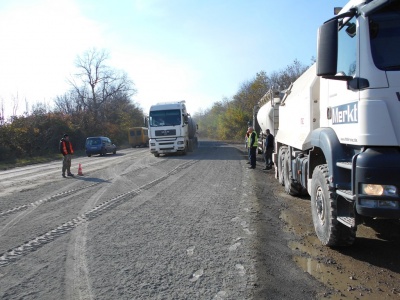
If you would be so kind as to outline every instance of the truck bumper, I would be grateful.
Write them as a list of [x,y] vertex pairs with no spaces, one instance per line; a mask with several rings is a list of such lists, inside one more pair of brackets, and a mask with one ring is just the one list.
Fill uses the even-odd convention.
[[170,153],[181,152],[185,151],[185,142],[179,139],[151,139],[149,143],[150,145],[150,152],[153,154],[163,154]]
[[[358,214],[366,216],[393,219],[400,219],[400,148],[388,147],[376,147],[374,148],[368,148],[366,151],[359,154],[356,159],[355,174],[353,178],[356,198],[355,206]],[[373,185],[372,188],[378,188],[379,191],[374,193],[365,191],[366,185]]]

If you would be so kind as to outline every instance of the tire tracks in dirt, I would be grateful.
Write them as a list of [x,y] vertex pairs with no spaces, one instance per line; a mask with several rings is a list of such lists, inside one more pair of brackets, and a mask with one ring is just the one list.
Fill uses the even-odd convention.
[[[61,175],[61,161],[55,161],[41,165],[37,165],[12,169],[4,171],[0,171],[0,196],[5,196],[19,191],[32,189],[41,184],[45,184],[48,180],[49,177],[54,178],[55,174]],[[78,157],[73,160],[75,166],[79,163],[84,163],[87,168],[85,169],[92,172],[101,168],[105,167],[106,164],[117,163],[126,160],[126,158],[132,156],[132,160],[137,158],[146,151],[144,150],[124,153],[124,155],[109,156],[101,162],[95,158]],[[64,180],[61,177],[60,175],[60,180]]]
[[86,260],[86,242],[88,222],[111,210],[122,203],[130,200],[144,191],[149,189],[181,171],[190,167],[199,161],[195,160],[185,162],[177,166],[162,176],[137,188],[116,196],[97,205],[93,208],[89,209],[90,206],[96,204],[106,189],[106,186],[100,190],[86,203],[82,213],[78,216],[45,233],[38,236],[16,247],[15,247],[0,255],[0,268],[4,267],[16,262],[24,256],[35,251],[53,241],[59,237],[71,232],[73,233],[67,252],[67,259],[74,262],[67,264],[66,277],[66,293],[74,299],[92,299],[93,297],[91,290],[90,282]]
[[[88,229],[88,223],[86,222],[74,232],[71,238],[70,245],[68,250],[66,266],[66,291],[67,299],[94,299],[89,275],[89,271],[86,256],[86,241]],[[165,175],[146,184],[137,189],[131,191],[121,195],[121,203],[124,199],[129,200],[141,193],[142,191],[147,190],[170,177],[191,166],[198,161],[189,161],[177,166]],[[106,187],[105,187],[93,196],[88,202],[95,204],[101,197],[101,196],[105,191]],[[126,170],[125,174],[129,173],[133,170]],[[119,204],[116,202],[115,206]],[[154,164],[160,164],[158,162]],[[131,196],[127,198],[126,196]]]
[[[79,187],[64,191],[43,199],[38,200],[30,203],[18,206],[8,209],[4,211],[0,211],[0,218],[6,217],[13,214],[18,213],[22,211],[28,210],[28,212],[23,214],[18,215],[18,216],[7,223],[4,227],[0,229],[0,238],[5,230],[16,223],[27,214],[31,212],[39,206],[48,202],[62,199],[77,193],[83,190],[91,188],[105,182],[108,182],[114,178],[109,178],[107,179],[99,179],[95,182],[91,184],[83,186],[79,186]],[[166,161],[160,161],[144,166],[140,166],[133,168],[126,169],[124,173],[119,174],[118,176],[122,176],[131,172],[135,172],[136,171],[145,169],[159,164]]]

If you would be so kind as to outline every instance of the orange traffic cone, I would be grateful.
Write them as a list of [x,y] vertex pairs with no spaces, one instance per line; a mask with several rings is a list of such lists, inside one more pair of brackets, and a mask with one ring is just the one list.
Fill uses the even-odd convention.
[[78,174],[79,176],[83,176],[81,163],[79,163],[78,170]]

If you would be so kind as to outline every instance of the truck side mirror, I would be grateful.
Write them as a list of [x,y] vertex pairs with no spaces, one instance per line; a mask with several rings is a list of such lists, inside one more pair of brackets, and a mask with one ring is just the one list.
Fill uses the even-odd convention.
[[317,51],[317,55],[316,68],[317,76],[321,76],[325,78],[330,78],[335,76],[337,72],[338,48],[338,22],[337,18],[327,22],[320,27],[318,31]]

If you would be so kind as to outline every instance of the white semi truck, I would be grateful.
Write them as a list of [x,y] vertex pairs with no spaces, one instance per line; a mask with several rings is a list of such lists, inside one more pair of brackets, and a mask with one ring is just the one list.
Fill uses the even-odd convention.
[[268,128],[275,134],[275,152],[273,156],[276,177],[289,195],[307,194],[311,195],[311,210],[316,233],[322,244],[329,246],[351,245],[355,240],[357,225],[366,218],[400,219],[400,54],[400,0],[351,0],[337,15],[323,24],[318,31],[317,61],[289,87],[281,97],[270,93],[263,99],[265,103],[259,110],[257,118],[263,131]]
[[186,109],[185,101],[181,101],[175,102],[158,103],[150,107],[149,118],[148,122],[150,151],[157,157],[161,154],[174,153],[179,153],[183,155],[197,147],[198,143],[197,132],[197,125]]

